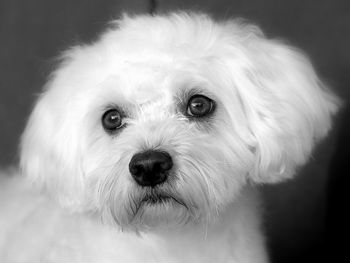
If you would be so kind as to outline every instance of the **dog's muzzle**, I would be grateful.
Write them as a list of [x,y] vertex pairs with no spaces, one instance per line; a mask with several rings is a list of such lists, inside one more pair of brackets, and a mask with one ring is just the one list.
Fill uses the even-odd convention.
[[173,162],[171,156],[167,152],[154,150],[150,150],[135,154],[132,158],[129,164],[129,170],[136,183],[144,187],[148,186],[151,187],[161,184],[166,181],[168,176],[168,172],[173,166]]

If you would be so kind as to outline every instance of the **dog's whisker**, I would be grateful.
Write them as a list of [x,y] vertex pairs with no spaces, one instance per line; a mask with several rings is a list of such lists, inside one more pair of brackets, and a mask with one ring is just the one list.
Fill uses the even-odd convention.
[[200,189],[201,191],[205,201],[208,206],[210,206],[210,202],[209,200],[210,196],[212,196],[211,192],[211,188],[208,181],[206,176],[202,169],[200,167],[193,163],[193,161],[189,159],[186,159],[187,163],[191,165],[194,170],[198,172],[202,179],[203,179],[206,186],[206,191],[207,189],[208,197],[205,193],[201,187]]

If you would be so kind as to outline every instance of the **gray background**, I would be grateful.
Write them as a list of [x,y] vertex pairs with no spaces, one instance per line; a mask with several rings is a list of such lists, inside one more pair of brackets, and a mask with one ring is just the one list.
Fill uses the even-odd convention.
[[[109,21],[118,17],[122,10],[134,13],[145,13],[152,10],[152,0],[121,0],[117,1],[105,0],[62,0],[58,1],[44,0],[0,0],[0,166],[4,167],[16,164],[18,140],[36,97],[53,65],[53,58],[61,51],[73,44],[93,40]],[[336,120],[337,127],[330,137],[318,147],[311,162],[303,168],[296,180],[278,185],[262,187],[266,204],[266,232],[269,242],[270,251],[274,262],[313,262],[325,260],[328,254],[332,255],[331,263],[346,253],[347,247],[339,238],[346,236],[348,217],[346,213],[348,205],[345,201],[349,171],[346,161],[348,154],[349,115],[345,108]],[[350,76],[349,72],[350,56],[350,8],[347,0],[296,0],[292,1],[274,0],[206,0],[159,0],[156,7],[157,12],[188,8],[206,11],[218,18],[237,16],[245,17],[261,26],[268,36],[288,39],[290,43],[301,48],[309,54],[318,71],[341,97],[348,102],[350,98]]]

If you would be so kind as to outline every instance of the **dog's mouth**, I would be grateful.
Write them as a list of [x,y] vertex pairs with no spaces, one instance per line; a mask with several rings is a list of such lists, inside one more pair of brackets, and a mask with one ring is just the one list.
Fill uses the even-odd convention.
[[[167,228],[186,224],[194,220],[198,220],[200,215],[196,205],[189,200],[182,197],[181,192],[177,192],[176,189],[164,186],[163,187],[147,188],[140,188],[134,195],[130,195],[128,205],[126,208],[127,213],[125,219],[128,221],[118,221],[126,228],[130,228],[134,230],[158,228],[166,227]],[[119,219],[116,216],[115,219]]]
[[164,193],[152,193],[150,194],[146,194],[141,200],[140,205],[158,205],[167,204],[171,202],[173,202],[179,205],[182,205],[186,207],[185,203],[180,199],[172,195]]
[[187,211],[188,209],[186,204],[181,198],[176,196],[176,195],[164,192],[151,190],[153,191],[146,192],[138,201],[132,203],[134,204],[132,211],[132,216],[133,220],[143,216],[144,213],[157,211],[157,213],[163,212],[168,213],[170,208],[171,211],[177,207],[184,207]]

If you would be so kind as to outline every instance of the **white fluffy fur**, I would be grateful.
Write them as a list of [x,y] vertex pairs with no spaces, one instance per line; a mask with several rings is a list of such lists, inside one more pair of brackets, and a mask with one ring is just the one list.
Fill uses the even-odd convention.
[[[6,262],[80,262],[267,262],[267,257],[260,225],[259,199],[253,184],[278,182],[293,177],[296,169],[307,161],[316,142],[325,136],[331,127],[331,117],[337,110],[337,98],[328,91],[318,77],[308,59],[299,51],[278,40],[267,39],[257,27],[238,20],[217,22],[205,15],[192,13],[177,13],[164,16],[126,16],[115,22],[95,43],[73,47],[64,53],[61,63],[52,76],[36,105],[23,135],[21,147],[21,167],[30,180],[42,188],[70,212],[79,212],[70,215],[40,196],[22,194],[16,197],[23,205],[7,206],[4,211],[8,218],[1,223],[9,229],[1,242],[7,249],[0,254]],[[147,149],[159,149],[169,152],[175,162],[169,180],[154,191],[170,194],[180,202],[140,206],[142,198],[150,191],[136,185],[128,170],[129,161],[134,154]],[[204,121],[188,120],[181,108],[191,95],[201,93],[216,101],[216,108],[212,117]],[[106,133],[101,126],[101,115],[109,105],[116,105],[127,112],[126,127],[113,136]],[[13,220],[16,214],[26,220]]]

